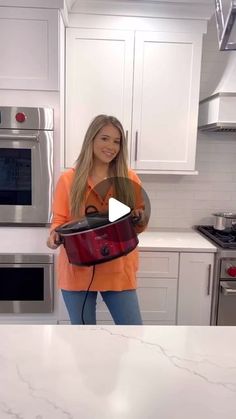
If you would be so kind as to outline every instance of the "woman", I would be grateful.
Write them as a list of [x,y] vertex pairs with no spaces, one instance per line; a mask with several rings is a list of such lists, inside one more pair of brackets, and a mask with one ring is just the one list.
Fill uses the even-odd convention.
[[[77,160],[75,169],[70,169],[62,174],[57,184],[53,204],[53,218],[50,235],[47,241],[47,246],[55,250],[58,246],[59,237],[55,230],[58,226],[84,216],[87,204],[93,205],[101,212],[107,212],[109,196],[113,196],[133,209],[133,215],[141,217],[136,228],[138,233],[143,231],[146,226],[142,196],[132,187],[133,181],[140,186],[141,182],[135,173],[127,168],[127,144],[122,125],[114,116],[98,115],[91,123],[87,130],[80,154]],[[97,292],[99,291],[111,314],[115,324],[142,324],[136,291],[136,273],[138,266],[138,253],[136,249],[125,256],[120,257],[114,260],[97,265],[95,270],[91,267],[77,266],[69,264],[64,247],[61,246],[58,262],[58,281],[72,324],[96,324],[96,304]],[[97,194],[96,184],[106,185]],[[106,178],[110,187],[106,187],[107,182],[102,182]],[[127,183],[127,178],[132,181]]]

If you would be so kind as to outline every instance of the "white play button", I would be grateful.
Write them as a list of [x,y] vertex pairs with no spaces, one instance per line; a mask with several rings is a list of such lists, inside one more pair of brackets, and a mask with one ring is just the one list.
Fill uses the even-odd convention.
[[129,213],[130,213],[131,209],[126,205],[119,201],[114,198],[110,198],[108,202],[108,217],[110,222],[116,221],[118,219]]

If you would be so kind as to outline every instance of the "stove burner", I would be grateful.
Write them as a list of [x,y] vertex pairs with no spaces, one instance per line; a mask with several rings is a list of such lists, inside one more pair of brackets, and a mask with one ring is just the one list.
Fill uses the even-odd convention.
[[221,233],[217,231],[215,234],[215,236],[219,238],[221,240],[226,243],[230,243],[235,241],[235,236],[231,235],[233,234],[227,233],[229,234],[225,233]]
[[231,229],[229,232],[216,230],[213,226],[203,225],[201,226],[196,226],[197,230],[198,230],[203,234],[219,245],[224,248],[236,249],[236,231]]

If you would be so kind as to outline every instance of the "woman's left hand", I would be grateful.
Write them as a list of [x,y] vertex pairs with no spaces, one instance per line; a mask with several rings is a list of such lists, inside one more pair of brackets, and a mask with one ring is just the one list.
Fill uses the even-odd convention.
[[137,223],[137,225],[141,225],[141,226],[145,225],[146,222],[145,217],[145,213],[143,209],[139,208],[140,209],[134,209],[131,214],[132,214],[133,217],[138,217],[139,219]]

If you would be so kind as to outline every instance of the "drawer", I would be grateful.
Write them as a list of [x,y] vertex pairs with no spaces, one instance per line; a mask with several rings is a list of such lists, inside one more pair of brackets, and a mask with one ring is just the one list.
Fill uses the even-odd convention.
[[137,277],[143,277],[148,276],[146,277],[165,278],[178,278],[179,260],[179,252],[140,252],[139,269],[137,273]]

